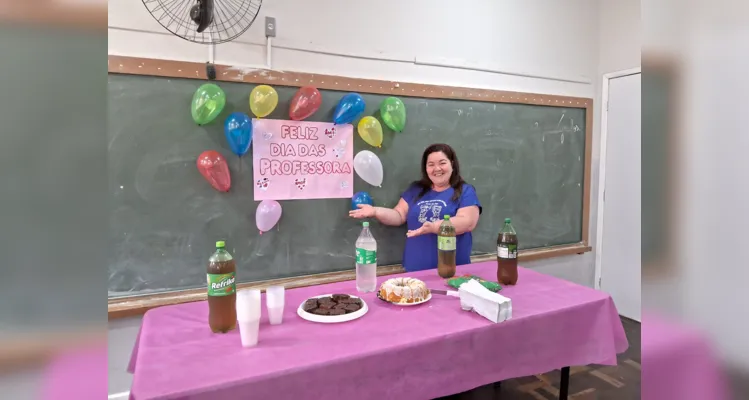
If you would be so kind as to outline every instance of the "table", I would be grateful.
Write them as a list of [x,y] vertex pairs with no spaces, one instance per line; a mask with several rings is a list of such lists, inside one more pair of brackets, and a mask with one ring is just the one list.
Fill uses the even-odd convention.
[[[356,293],[354,281],[287,290],[283,324],[271,327],[264,313],[261,323],[259,345],[254,348],[241,348],[238,332],[212,334],[207,325],[207,302],[199,302],[168,306],[151,310],[145,314],[129,367],[134,376],[130,394],[133,399],[320,399],[354,398],[362,400],[392,398],[428,399],[466,391],[482,385],[522,376],[527,376],[573,365],[601,364],[616,365],[616,355],[627,349],[626,336],[611,298],[605,293],[520,267],[518,286],[504,288],[501,293],[513,300],[513,316],[511,320],[495,324],[474,313],[461,311],[458,298],[436,295],[427,303],[412,307],[402,307],[383,302],[370,292],[361,296],[370,309],[363,318],[343,324],[318,324],[303,320],[296,315],[297,306],[311,296],[335,293]],[[458,274],[474,274],[486,279],[496,277],[496,262],[458,266]],[[432,288],[447,288],[434,269],[404,275],[422,279]]]

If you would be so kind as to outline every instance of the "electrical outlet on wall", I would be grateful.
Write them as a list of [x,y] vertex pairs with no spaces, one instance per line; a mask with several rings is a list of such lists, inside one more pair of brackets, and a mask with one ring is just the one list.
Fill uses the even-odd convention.
[[276,37],[277,28],[276,23],[276,21],[274,17],[266,17],[265,20],[265,36],[268,37]]

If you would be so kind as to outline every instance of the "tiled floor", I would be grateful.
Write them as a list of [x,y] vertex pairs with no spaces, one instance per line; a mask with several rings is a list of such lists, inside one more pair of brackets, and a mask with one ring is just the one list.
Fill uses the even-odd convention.
[[[640,323],[622,317],[622,321],[629,343],[629,348],[625,353],[618,355],[618,366],[589,365],[585,366],[572,366],[570,373],[569,400],[619,400],[640,399],[640,349]],[[514,400],[549,400],[558,398],[560,371],[557,370],[533,376],[514,379],[502,382],[501,386],[493,385],[482,386],[469,392],[443,398],[451,400],[478,400],[491,399]]]

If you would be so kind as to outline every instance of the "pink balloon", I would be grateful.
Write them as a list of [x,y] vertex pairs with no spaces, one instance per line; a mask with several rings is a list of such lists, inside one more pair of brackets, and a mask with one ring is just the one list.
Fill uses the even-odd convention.
[[281,204],[274,200],[263,200],[258,206],[256,210],[256,224],[261,234],[272,229],[280,219],[282,212]]

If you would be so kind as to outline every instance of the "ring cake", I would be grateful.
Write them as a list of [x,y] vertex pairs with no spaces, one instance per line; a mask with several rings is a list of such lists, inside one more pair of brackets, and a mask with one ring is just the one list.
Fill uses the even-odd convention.
[[421,302],[426,300],[429,295],[429,290],[424,282],[414,278],[401,277],[388,279],[380,286],[379,293],[381,298],[392,303],[404,304]]

